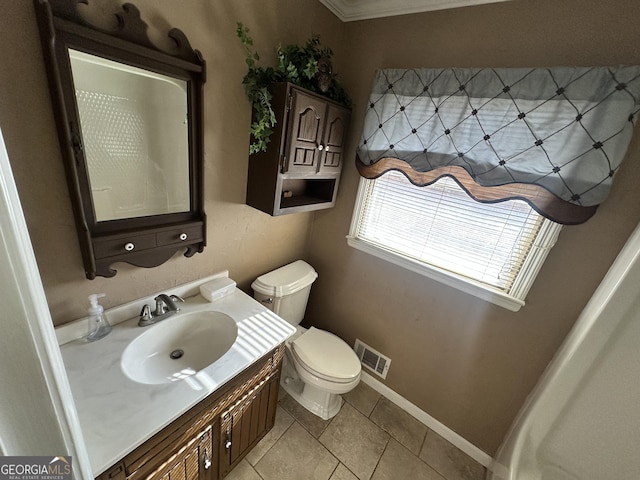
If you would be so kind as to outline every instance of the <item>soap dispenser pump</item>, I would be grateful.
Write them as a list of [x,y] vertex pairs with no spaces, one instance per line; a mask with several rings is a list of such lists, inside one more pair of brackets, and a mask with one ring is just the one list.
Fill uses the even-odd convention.
[[93,294],[88,296],[91,307],[88,310],[89,315],[88,324],[89,324],[88,333],[86,340],[92,342],[100,339],[109,334],[112,328],[105,316],[103,307],[98,303],[98,299],[107,296],[103,293],[99,294]]

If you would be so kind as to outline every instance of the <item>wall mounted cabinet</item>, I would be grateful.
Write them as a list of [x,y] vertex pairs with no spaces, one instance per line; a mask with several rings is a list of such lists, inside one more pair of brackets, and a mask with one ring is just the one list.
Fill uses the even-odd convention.
[[247,194],[247,204],[273,216],[329,208],[334,206],[343,162],[345,140],[350,119],[350,110],[343,106],[318,94],[289,83],[279,83],[272,86],[272,105],[277,122],[267,151],[252,154],[249,159]]

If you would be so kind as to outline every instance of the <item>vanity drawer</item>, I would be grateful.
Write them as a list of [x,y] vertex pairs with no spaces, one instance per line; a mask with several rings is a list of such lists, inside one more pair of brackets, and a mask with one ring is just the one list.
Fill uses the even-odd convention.
[[195,241],[201,241],[203,238],[203,225],[183,227],[170,230],[162,231],[157,233],[157,245],[159,246],[182,243],[192,243]]
[[152,248],[157,246],[156,234],[150,234],[127,236],[120,236],[116,238],[98,239],[94,240],[93,244],[94,250],[94,254],[96,258],[103,258],[135,252]]

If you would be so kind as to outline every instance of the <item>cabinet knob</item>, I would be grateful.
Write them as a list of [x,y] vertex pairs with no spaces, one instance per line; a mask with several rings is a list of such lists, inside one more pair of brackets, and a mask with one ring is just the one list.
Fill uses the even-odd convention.
[[232,443],[230,440],[227,440],[225,444],[225,448],[228,449],[231,447]]
[[124,249],[127,251],[133,251],[135,247],[135,245],[133,243],[129,242],[124,245]]
[[324,147],[321,143],[319,146],[318,144],[318,150],[321,151],[325,148]]
[[188,237],[186,233],[182,233],[179,235],[179,239],[182,241],[185,241]]
[[211,467],[212,463],[210,459],[207,454],[204,459],[203,462],[204,469],[208,469]]

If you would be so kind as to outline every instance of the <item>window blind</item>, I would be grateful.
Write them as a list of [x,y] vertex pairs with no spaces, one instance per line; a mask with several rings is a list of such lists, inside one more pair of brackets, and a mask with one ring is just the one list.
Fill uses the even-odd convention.
[[376,179],[367,181],[354,234],[358,239],[415,261],[436,267],[494,288],[523,300],[543,260],[555,241],[560,226],[544,218],[523,201],[512,200],[496,203],[481,203],[474,200],[451,178],[446,176],[426,187],[415,187],[401,172],[391,171]]

